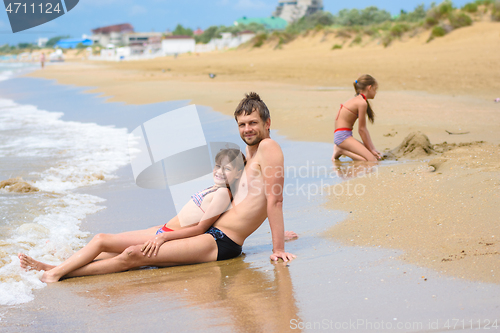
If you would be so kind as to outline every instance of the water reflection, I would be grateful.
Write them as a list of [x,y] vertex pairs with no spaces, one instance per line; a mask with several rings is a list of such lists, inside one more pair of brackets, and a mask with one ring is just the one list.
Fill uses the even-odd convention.
[[335,160],[333,163],[333,172],[340,178],[344,180],[349,180],[354,178],[367,177],[372,177],[374,173],[378,175],[378,163],[374,163],[358,161],[343,161]]
[[[111,275],[104,281],[99,277],[103,283],[96,284],[93,277],[82,279],[77,283],[87,290],[76,292],[79,296],[83,296],[100,308],[100,312],[116,311],[117,303],[121,304],[121,311],[128,313],[137,313],[137,309],[149,308],[151,317],[163,316],[163,321],[189,322],[196,328],[203,329],[208,323],[201,318],[210,318],[209,327],[229,328],[233,332],[280,332],[290,330],[290,319],[300,319],[288,266],[282,262],[269,266],[269,270],[254,266],[240,258],[231,260],[190,266],[176,267],[154,270],[144,270]],[[175,317],[172,317],[172,306],[180,308]]]

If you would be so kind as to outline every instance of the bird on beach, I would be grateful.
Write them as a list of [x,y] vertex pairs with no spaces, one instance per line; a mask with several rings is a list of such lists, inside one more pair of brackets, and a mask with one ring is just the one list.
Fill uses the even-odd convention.
[[216,74],[212,73],[210,73],[208,74],[211,79],[214,79],[216,76]]

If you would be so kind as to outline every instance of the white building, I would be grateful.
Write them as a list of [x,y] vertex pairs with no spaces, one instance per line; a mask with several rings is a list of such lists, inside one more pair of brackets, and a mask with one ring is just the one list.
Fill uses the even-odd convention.
[[43,48],[45,47],[49,39],[47,38],[38,38],[37,43],[38,47]]
[[305,16],[310,15],[323,10],[323,0],[297,0],[293,1],[289,0],[280,0],[276,10],[273,14],[275,17],[279,17],[285,20],[289,23],[293,22]]
[[128,45],[132,46],[136,45],[140,45],[144,46],[149,45],[153,45],[157,44],[159,49],[161,44],[162,36],[162,32],[134,32],[132,33],[127,33],[123,35],[122,39],[124,45]]
[[121,24],[103,27],[97,28],[92,30],[93,35],[87,38],[92,40],[94,44],[100,44],[101,46],[105,46],[109,44],[118,45],[126,45],[127,41],[124,35],[135,32],[133,26],[127,23],[123,23],[125,24]]
[[257,35],[253,32],[249,30],[238,33],[235,37],[230,33],[221,33],[221,38],[213,38],[209,43],[205,44],[197,44],[195,49],[197,53],[209,52],[217,50],[223,50],[237,47],[242,44],[247,42]]
[[162,41],[161,46],[161,50],[164,55],[171,55],[191,52],[194,53],[195,51],[195,47],[196,43],[194,38],[189,36],[166,36]]

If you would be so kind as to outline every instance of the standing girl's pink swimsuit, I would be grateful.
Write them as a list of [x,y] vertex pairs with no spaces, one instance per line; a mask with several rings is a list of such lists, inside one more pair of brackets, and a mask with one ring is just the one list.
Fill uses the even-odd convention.
[[[337,128],[334,133],[334,144],[338,146],[348,138],[352,136],[352,129],[350,128]],[[357,114],[346,107],[342,104],[341,105],[336,118],[337,121],[340,115],[340,111],[344,108],[352,113],[358,117],[358,114]],[[366,96],[363,94],[360,95],[366,100]]]

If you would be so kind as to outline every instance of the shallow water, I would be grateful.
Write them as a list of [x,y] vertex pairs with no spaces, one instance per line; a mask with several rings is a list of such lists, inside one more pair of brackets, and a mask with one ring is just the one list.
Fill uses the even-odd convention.
[[[181,267],[135,271],[111,275],[71,279],[44,288],[32,273],[21,273],[12,266],[12,279],[27,274],[30,278],[1,284],[13,290],[29,290],[33,301],[15,306],[0,306],[0,327],[7,332],[68,330],[89,331],[134,331],[148,329],[176,331],[239,332],[306,330],[399,331],[403,332],[446,331],[446,321],[460,320],[457,329],[473,320],[473,328],[498,318],[500,286],[466,281],[443,276],[437,272],[403,263],[397,259],[399,251],[385,249],[344,247],[323,236],[326,230],[349,214],[322,209],[328,185],[335,185],[342,182],[329,160],[332,144],[292,142],[272,132],[272,137],[282,145],[287,170],[284,212],[287,229],[296,231],[300,236],[299,240],[287,243],[287,250],[299,256],[288,265],[269,263],[272,245],[267,221],[243,245],[244,256],[229,261]],[[71,231],[84,237],[86,232],[116,232],[143,228],[164,223],[175,214],[168,191],[140,189],[134,183],[131,168],[127,165],[110,173],[113,177],[65,191],[65,196],[86,196],[89,203],[62,203],[60,195],[46,192],[27,195],[1,193],[5,213],[18,218],[19,224],[30,224],[38,217],[47,214],[43,205],[33,204],[28,216],[23,202],[59,201],[50,209],[72,213],[85,207],[104,208],[93,214],[83,213],[75,218]],[[114,120],[129,132],[148,119],[183,105],[186,101],[138,106],[129,106],[118,103],[103,103],[103,98],[81,93],[82,89],[54,85],[51,81],[17,77],[9,87],[0,87],[6,99],[13,99],[20,105],[35,104],[37,109],[64,112],[61,121],[95,122],[98,128],[112,124]],[[214,112],[207,108],[201,108],[200,116],[207,141],[229,141],[242,145],[233,119]],[[60,234],[60,229],[44,226],[47,230],[32,226],[36,235],[48,233]],[[16,230],[20,229],[4,223],[0,230]],[[33,93],[19,92],[20,87],[29,87]],[[16,171],[22,173],[23,168],[11,168],[9,172]],[[49,253],[46,248],[40,247],[40,254]],[[80,243],[70,246],[68,252],[77,248]],[[47,95],[65,98],[41,98]],[[353,193],[353,200],[361,199]]]

